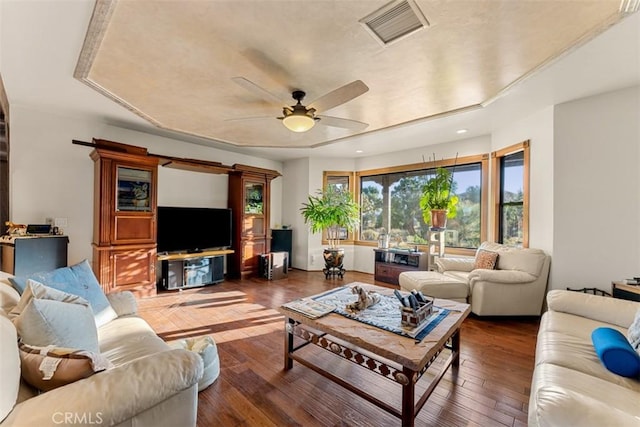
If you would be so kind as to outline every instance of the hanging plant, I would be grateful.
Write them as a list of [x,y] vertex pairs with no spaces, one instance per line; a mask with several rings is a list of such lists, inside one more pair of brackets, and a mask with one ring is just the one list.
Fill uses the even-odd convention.
[[[432,219],[432,211],[446,211],[446,218],[454,218],[457,214],[457,207],[459,199],[456,195],[452,194],[453,186],[453,172],[441,167],[437,167],[434,174],[422,188],[422,195],[420,201],[420,207],[422,211],[424,220],[426,224],[434,225]],[[438,224],[439,227],[444,228],[442,225]]]

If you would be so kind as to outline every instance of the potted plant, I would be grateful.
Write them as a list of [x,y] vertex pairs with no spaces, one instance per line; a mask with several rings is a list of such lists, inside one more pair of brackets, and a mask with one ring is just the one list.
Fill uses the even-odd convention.
[[317,196],[308,195],[308,203],[303,203],[303,207],[300,209],[306,223],[310,225],[312,233],[326,231],[329,248],[324,250],[325,267],[323,271],[326,277],[336,274],[343,278],[344,271],[343,267],[344,249],[338,247],[340,240],[346,237],[346,233],[356,229],[359,222],[359,207],[350,192],[330,185],[325,191],[318,190]]
[[422,188],[422,195],[420,201],[420,207],[423,213],[423,218],[426,223],[431,225],[432,230],[446,229],[446,222],[447,218],[454,218],[457,214],[458,197],[452,194],[453,186],[453,173],[447,169],[438,166],[434,174]]

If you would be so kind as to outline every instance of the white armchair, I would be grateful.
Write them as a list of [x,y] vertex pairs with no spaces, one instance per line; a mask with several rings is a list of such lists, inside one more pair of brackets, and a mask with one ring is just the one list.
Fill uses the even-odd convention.
[[541,315],[542,307],[549,273],[550,257],[541,250],[528,248],[524,249],[508,247],[497,243],[485,242],[477,249],[498,253],[495,270],[483,269],[475,269],[475,258],[440,258],[436,261],[440,274],[467,282],[469,286],[469,300],[472,312],[478,315]]

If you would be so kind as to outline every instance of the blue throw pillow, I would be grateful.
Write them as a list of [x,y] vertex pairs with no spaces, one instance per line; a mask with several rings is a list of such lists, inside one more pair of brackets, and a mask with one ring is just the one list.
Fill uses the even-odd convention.
[[14,277],[9,279],[13,285],[21,295],[26,287],[26,283],[28,279],[34,280],[52,288],[75,295],[82,297],[89,302],[96,318],[96,324],[100,326],[117,317],[109,302],[99,284],[87,260],[83,261],[70,267],[59,268],[52,271],[35,273],[22,277]]
[[594,330],[591,335],[594,348],[600,360],[608,370],[618,375],[626,377],[637,377],[640,373],[640,356],[634,350],[624,335],[617,330],[606,327],[601,327]]

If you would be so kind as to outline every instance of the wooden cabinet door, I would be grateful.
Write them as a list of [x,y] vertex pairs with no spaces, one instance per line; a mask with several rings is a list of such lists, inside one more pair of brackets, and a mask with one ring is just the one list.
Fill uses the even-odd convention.
[[259,261],[260,255],[267,252],[265,239],[259,240],[248,240],[243,243],[242,258],[241,275],[243,276],[250,275],[248,276],[257,275],[259,268]]
[[117,291],[129,290],[134,292],[141,296],[146,296],[155,295],[156,281],[155,264],[156,266],[156,249],[153,247],[145,249],[129,249],[113,250],[111,256],[111,267],[113,276],[114,290]]

